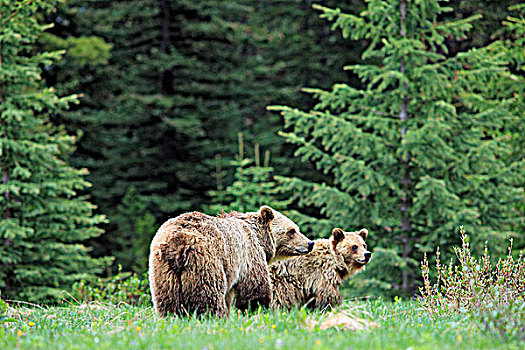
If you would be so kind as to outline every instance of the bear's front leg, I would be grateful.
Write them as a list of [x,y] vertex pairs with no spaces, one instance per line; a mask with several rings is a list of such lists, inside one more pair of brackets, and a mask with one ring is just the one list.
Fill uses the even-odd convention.
[[271,303],[271,298],[272,292],[270,279],[266,264],[259,264],[263,266],[255,266],[258,267],[253,269],[236,285],[236,301],[235,306],[242,311],[256,309],[259,305],[268,308]]
[[342,303],[342,296],[337,287],[330,285],[323,285],[322,287],[317,289],[311,300],[311,302],[307,305],[311,308],[318,309],[324,309],[328,307],[332,307],[338,305]]

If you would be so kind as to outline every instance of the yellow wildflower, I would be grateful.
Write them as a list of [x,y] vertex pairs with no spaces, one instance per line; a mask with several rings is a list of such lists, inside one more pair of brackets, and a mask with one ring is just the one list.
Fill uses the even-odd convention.
[[32,327],[36,324],[34,322],[30,322],[28,323],[29,327]]
[[276,324],[274,324],[270,327],[272,327],[272,329],[276,329],[277,325],[276,327]]

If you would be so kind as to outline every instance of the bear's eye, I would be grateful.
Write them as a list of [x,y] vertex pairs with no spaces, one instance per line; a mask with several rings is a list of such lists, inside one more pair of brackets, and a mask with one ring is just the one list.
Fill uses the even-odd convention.
[[357,245],[353,245],[352,248],[352,249],[354,252],[357,251],[358,247]]
[[296,229],[292,228],[288,230],[288,234],[291,238],[292,237],[295,235],[295,230]]

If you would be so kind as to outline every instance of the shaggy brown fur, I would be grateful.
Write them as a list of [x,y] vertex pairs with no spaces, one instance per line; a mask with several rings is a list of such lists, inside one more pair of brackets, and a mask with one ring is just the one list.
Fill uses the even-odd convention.
[[324,308],[342,303],[342,296],[338,289],[343,281],[354,276],[358,272],[363,271],[371,256],[365,243],[368,232],[365,228],[357,232],[344,232],[340,229],[336,228],[329,239],[316,239],[313,251],[305,256],[299,256],[283,261],[277,262],[269,266],[273,289],[273,295],[272,306],[278,308],[289,308],[305,304],[311,308]]
[[165,316],[169,313],[184,315],[196,313],[223,316],[227,315],[234,297],[238,307],[245,310],[253,301],[269,307],[271,299],[271,290],[269,274],[267,265],[272,259],[309,253],[314,244],[301,234],[296,224],[280,213],[264,205],[258,212],[213,217],[197,212],[186,213],[168,221],[160,227],[151,243],[149,263],[149,277],[153,303],[158,315]]

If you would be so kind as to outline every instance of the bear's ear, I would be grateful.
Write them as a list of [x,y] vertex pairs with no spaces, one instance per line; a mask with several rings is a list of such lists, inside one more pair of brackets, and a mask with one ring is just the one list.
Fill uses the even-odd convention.
[[263,224],[267,224],[271,222],[274,218],[274,214],[272,209],[268,206],[262,206],[259,211],[259,217],[261,221]]
[[339,228],[334,228],[332,232],[332,234],[334,238],[335,242],[339,242],[343,241],[345,236],[343,230]]
[[368,230],[365,228],[361,229],[358,233],[358,235],[362,237],[365,242],[368,235]]

